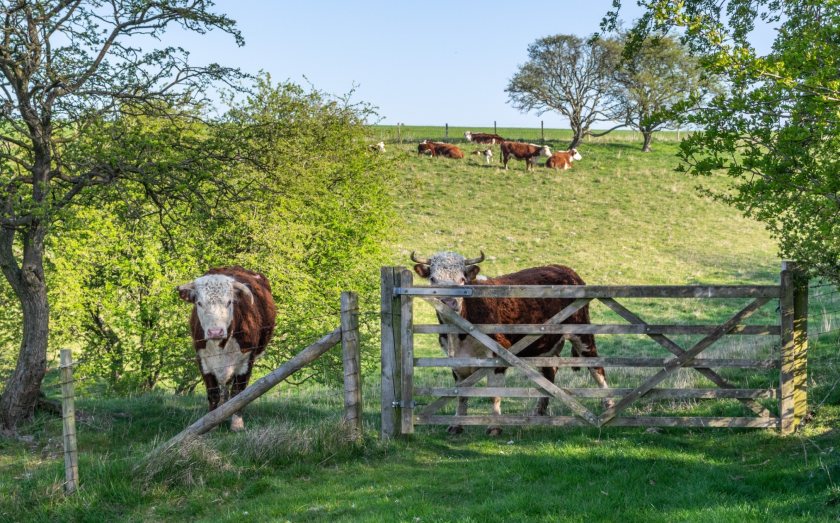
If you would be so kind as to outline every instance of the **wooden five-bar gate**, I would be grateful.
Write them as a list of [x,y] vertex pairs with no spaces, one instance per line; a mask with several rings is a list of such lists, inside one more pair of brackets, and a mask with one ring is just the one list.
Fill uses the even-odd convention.
[[[806,367],[807,345],[807,281],[792,262],[782,262],[780,285],[607,286],[477,286],[443,287],[415,286],[412,272],[402,267],[383,267],[381,272],[382,380],[382,437],[413,433],[415,424],[600,426],[662,426],[778,428],[785,435],[798,428],[807,410]],[[518,353],[545,334],[645,334],[670,353],[668,358],[632,357],[517,357]],[[623,298],[750,298],[749,304],[719,325],[651,325],[616,300]],[[510,325],[471,324],[438,299],[444,297],[527,298],[565,298],[572,302],[544,324]],[[530,416],[526,415],[470,416],[440,415],[441,408],[458,397],[550,397],[564,403],[575,416]],[[537,370],[543,366],[568,367],[651,367],[660,369],[634,388],[572,389],[551,383]],[[744,404],[754,415],[738,417],[649,416],[619,416],[640,399],[733,398]],[[473,336],[496,356],[492,358],[416,358],[414,354],[414,334],[457,333]],[[780,343],[770,359],[751,360],[747,359],[700,358],[702,353],[725,335],[779,336]],[[414,367],[479,367],[477,371],[452,387],[414,387]],[[779,369],[778,387],[739,389],[715,370],[720,368]],[[562,324],[566,319],[593,300],[599,300],[628,323],[607,325]],[[527,377],[536,387],[525,388],[475,387],[497,367],[513,367]],[[672,389],[655,387],[680,369],[690,368],[709,379],[717,388]],[[414,323],[413,301],[417,297],[430,303],[446,324],[422,325]],[[768,303],[778,301],[779,323],[771,325],[746,325],[744,321]],[[581,398],[618,398],[598,415],[581,402]],[[506,333],[526,335],[508,349],[501,346],[489,334]],[[668,335],[703,335],[702,340],[683,348]],[[438,396],[434,401],[420,408],[414,400],[416,394]],[[773,413],[759,399],[779,401]]]

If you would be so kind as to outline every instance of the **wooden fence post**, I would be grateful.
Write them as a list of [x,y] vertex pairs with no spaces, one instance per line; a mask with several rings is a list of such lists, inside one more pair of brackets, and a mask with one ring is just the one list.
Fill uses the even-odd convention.
[[400,407],[401,391],[401,353],[399,332],[401,321],[400,299],[394,295],[394,289],[399,283],[401,267],[381,267],[381,438],[390,439],[401,433],[401,411]]
[[806,279],[795,262],[783,261],[781,276],[781,291],[780,308],[782,333],[781,339],[780,406],[780,429],[782,434],[790,434],[800,426],[807,412],[807,323],[808,287]]
[[[400,336],[402,377],[402,391],[401,434],[413,434],[414,430],[413,395],[413,370],[414,366],[413,347],[413,297],[402,295],[400,299]],[[413,287],[413,273],[405,269],[400,271],[399,276],[400,287]]]
[[401,128],[402,124],[401,123],[397,123],[397,127],[398,141],[401,145],[402,141],[401,132]]
[[363,409],[361,383],[358,310],[358,296],[352,292],[341,292],[341,337],[344,380],[345,420],[351,427],[352,439],[358,439],[363,434]]
[[74,386],[72,364],[72,353],[70,349],[60,349],[60,370],[62,397],[63,434],[65,466],[65,494],[73,494],[77,489],[79,480],[78,475],[78,453],[75,420],[74,397]]
[[794,340],[794,427],[799,428],[807,415],[807,362],[808,340],[808,278],[797,266],[793,276],[794,289],[793,294],[794,316],[793,320]]
[[545,145],[545,140],[544,125],[544,121],[541,120],[541,145]]
[[448,141],[449,137],[449,127],[447,122],[445,125],[445,134],[444,141]]
[[494,134],[498,134],[497,131],[497,123],[498,122],[494,121]]

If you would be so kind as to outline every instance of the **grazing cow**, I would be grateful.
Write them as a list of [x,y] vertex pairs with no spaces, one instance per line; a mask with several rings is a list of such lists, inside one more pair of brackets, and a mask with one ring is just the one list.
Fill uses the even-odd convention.
[[385,146],[384,142],[381,141],[375,144],[371,144],[368,146],[369,150],[376,152],[383,153],[385,153]]
[[[440,252],[428,259],[417,258],[413,251],[410,258],[415,262],[414,269],[419,276],[429,279],[432,286],[471,285],[584,285],[585,283],[575,271],[565,266],[553,265],[531,268],[507,275],[483,279],[478,278],[479,268],[477,264],[484,260],[484,252],[476,259],[464,259],[461,255],[451,252]],[[502,298],[462,298],[448,297],[440,300],[472,324],[543,324],[571,303],[572,299]],[[545,335],[519,353],[519,357],[559,355],[567,338],[572,344],[572,352],[574,356],[598,357],[593,334],[575,335]],[[442,349],[449,357],[494,357],[493,353],[474,338],[465,334],[441,334],[438,339]],[[576,312],[563,322],[569,324],[590,324],[588,304]],[[507,349],[525,336],[520,334],[492,334],[492,338]],[[488,378],[488,387],[503,386],[505,368],[498,368]],[[603,367],[588,368],[592,376],[601,388],[608,388]],[[479,369],[470,367],[452,369],[457,384]],[[535,415],[546,416],[548,397],[538,399]],[[467,397],[458,397],[457,416],[467,415]],[[557,367],[542,367],[540,373],[553,383]],[[492,412],[495,416],[501,415],[500,397],[493,399]],[[459,433],[464,430],[459,424],[448,427],[449,433]],[[488,434],[499,435],[502,428],[492,426],[487,429]]]
[[505,140],[500,136],[496,134],[484,133],[474,133],[470,131],[467,131],[464,133],[465,139],[469,142],[494,145],[492,144],[500,144]]
[[479,150],[473,151],[472,155],[483,156],[484,156],[485,159],[487,164],[491,163],[491,159],[493,155],[492,150],[493,149],[488,148],[484,150]]
[[581,160],[582,157],[575,147],[566,151],[557,151],[551,155],[546,162],[545,167],[566,170],[572,168],[572,162]]
[[[269,282],[263,275],[238,267],[223,267],[210,270],[202,276],[177,288],[181,299],[194,304],[190,321],[193,344],[197,354],[197,361],[206,386],[210,411],[247,388],[255,359],[264,351],[272,336],[275,325],[276,309]],[[231,430],[237,431],[245,429],[241,415],[237,413],[231,417]]]
[[520,160],[525,160],[526,164],[526,170],[531,170],[537,157],[542,156],[548,157],[552,155],[549,147],[519,142],[509,142],[505,141],[500,144],[504,166],[506,170],[508,162],[511,155]]

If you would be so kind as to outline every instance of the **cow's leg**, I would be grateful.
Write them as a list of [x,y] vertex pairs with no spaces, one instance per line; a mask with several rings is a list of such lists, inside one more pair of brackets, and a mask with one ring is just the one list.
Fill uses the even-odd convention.
[[[468,407],[468,397],[458,396],[458,401],[456,409],[456,416],[466,416]],[[453,369],[453,375],[455,380],[456,386],[464,379],[469,376],[473,372],[466,372],[466,369]],[[451,434],[459,434],[463,432],[463,426],[453,424],[448,427],[447,431]]]
[[218,406],[220,402],[220,395],[221,389],[215,375],[211,373],[203,373],[202,376],[205,384],[210,411],[215,410]]
[[[231,387],[230,399],[232,398],[241,392],[247,387],[252,371],[254,357],[254,353],[252,351],[249,355],[249,359],[245,371],[234,375]],[[235,432],[244,430],[244,422],[240,411],[233,414],[230,421],[230,429]]]
[[[488,376],[488,387],[504,387],[505,383],[505,368],[497,368],[493,373]],[[491,415],[496,416],[501,416],[501,397],[493,397],[492,400]],[[493,436],[497,436],[502,434],[502,427],[495,425],[491,425],[486,430],[486,434]]]
[[[537,416],[543,416],[547,415],[547,410],[549,401],[549,397],[539,397],[536,402],[533,414]],[[544,354],[545,357],[555,357],[560,355],[566,339],[562,338],[554,345],[551,350]],[[553,383],[558,369],[555,367],[542,367],[540,370],[544,377]]]
[[[590,334],[585,334],[580,336],[570,336],[569,338],[572,342],[575,348],[575,352],[579,352],[584,357],[598,357],[597,351],[594,340],[594,336]],[[609,388],[606,378],[604,367],[588,367],[590,374],[600,388],[605,389]],[[603,408],[611,408],[614,404],[613,400],[606,398],[602,402]]]

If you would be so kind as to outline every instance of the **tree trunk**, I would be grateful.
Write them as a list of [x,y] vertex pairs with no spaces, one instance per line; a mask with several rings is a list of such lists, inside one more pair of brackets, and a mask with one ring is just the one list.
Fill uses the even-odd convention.
[[[3,393],[0,397],[0,425],[6,428],[13,428],[31,417],[39,398],[40,386],[46,371],[46,361],[49,325],[49,307],[44,274],[43,258],[45,229],[39,224],[34,224],[29,226],[24,234],[23,249],[23,265],[19,268],[12,252],[10,242],[5,241],[0,251],[0,264],[6,277],[20,302],[23,319],[23,336],[15,370],[6,383]],[[3,239],[8,240],[11,234],[6,235]]]
[[651,147],[653,132],[651,131],[642,131],[643,136],[644,140],[642,150],[642,152],[651,152]]
[[581,128],[573,128],[573,137],[571,142],[568,148],[569,149],[577,148],[582,141],[584,134],[584,130]]

